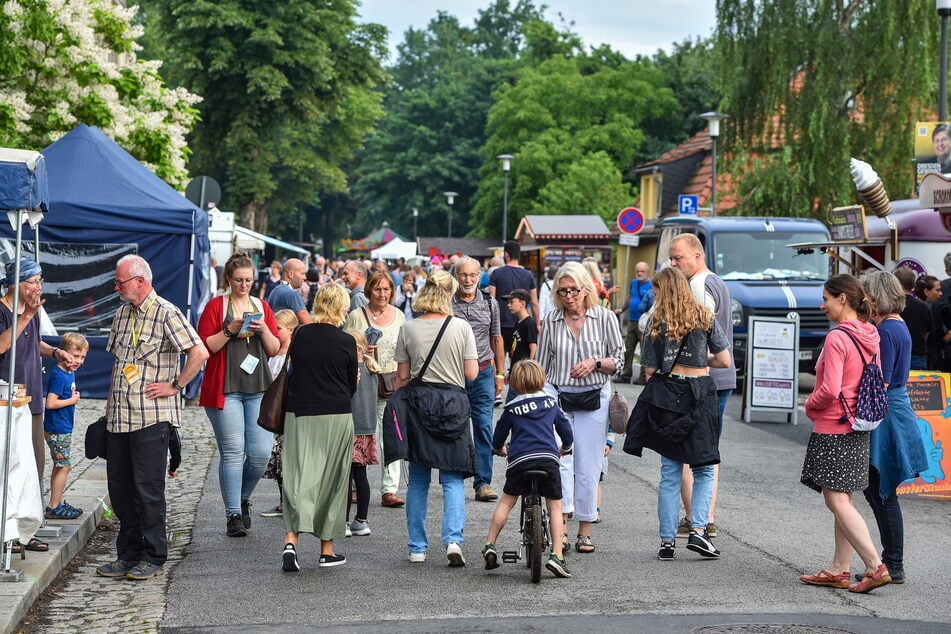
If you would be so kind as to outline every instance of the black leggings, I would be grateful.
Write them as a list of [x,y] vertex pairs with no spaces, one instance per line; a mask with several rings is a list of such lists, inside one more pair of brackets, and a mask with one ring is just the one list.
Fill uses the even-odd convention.
[[[370,497],[370,488],[367,475],[367,469],[365,465],[359,465],[353,462],[351,465],[351,492],[355,487],[357,495],[357,512],[353,519],[367,520]],[[347,517],[350,517],[352,495],[348,491],[347,513]]]

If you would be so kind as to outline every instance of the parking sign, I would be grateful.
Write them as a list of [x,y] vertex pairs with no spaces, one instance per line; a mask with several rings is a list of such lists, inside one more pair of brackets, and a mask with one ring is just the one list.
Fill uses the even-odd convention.
[[697,195],[680,195],[678,198],[678,210],[680,215],[697,215],[699,207],[699,200]]

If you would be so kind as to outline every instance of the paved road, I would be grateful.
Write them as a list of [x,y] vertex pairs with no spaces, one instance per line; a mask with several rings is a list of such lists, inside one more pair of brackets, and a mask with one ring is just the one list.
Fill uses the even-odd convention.
[[[605,484],[604,522],[593,530],[597,553],[568,557],[573,579],[563,580],[546,575],[539,585],[530,584],[525,566],[508,564],[490,574],[483,570],[479,554],[493,505],[467,500],[466,568],[448,568],[439,544],[438,512],[430,515],[430,560],[419,566],[407,562],[404,512],[380,507],[374,496],[369,519],[373,535],[342,540],[337,549],[348,557],[347,565],[331,569],[316,568],[318,541],[304,536],[300,547],[301,573],[281,573],[282,521],[257,517],[247,538],[227,538],[216,470],[210,469],[201,498],[188,554],[169,574],[166,611],[160,625],[163,631],[304,631],[317,624],[344,631],[466,631],[533,630],[570,627],[602,631],[905,631],[951,631],[951,610],[946,599],[951,557],[948,527],[951,523],[951,504],[920,500],[905,500],[907,583],[863,595],[802,585],[796,577],[827,565],[832,552],[832,520],[817,494],[797,483],[810,424],[739,423],[739,398],[734,396],[721,446],[723,458],[716,543],[724,555],[719,561],[702,560],[679,545],[675,562],[658,562],[656,503],[659,462],[653,453],[639,459],[615,452]],[[274,484],[265,480],[255,495],[255,512],[272,506],[278,501]],[[517,536],[511,523],[499,541],[502,548],[511,548]],[[441,508],[439,487],[432,487],[431,509]],[[497,460],[495,483],[502,485],[503,463]],[[632,401],[637,387],[621,387]]]

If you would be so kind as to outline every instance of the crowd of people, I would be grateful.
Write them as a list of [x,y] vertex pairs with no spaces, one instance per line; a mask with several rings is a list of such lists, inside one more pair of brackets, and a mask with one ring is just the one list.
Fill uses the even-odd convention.
[[[215,432],[226,536],[243,537],[252,528],[252,494],[262,478],[274,478],[281,494],[278,506],[259,515],[284,518],[282,570],[300,571],[299,534],[310,533],[321,542],[316,566],[331,567],[347,563],[334,544],[342,537],[371,535],[369,467],[380,466],[380,506],[406,509],[408,561],[425,562],[430,549],[426,527],[432,470],[436,468],[443,495],[441,542],[449,566],[464,566],[465,483],[470,477],[476,502],[498,502],[482,553],[488,571],[499,566],[494,542],[519,496],[529,491],[526,469],[549,473],[541,488],[551,513],[552,547],[546,567],[557,577],[569,577],[566,552],[595,553],[601,502],[599,486],[613,439],[607,430],[613,379],[647,384],[630,420],[624,450],[639,456],[645,447],[662,456],[658,500],[660,560],[675,559],[677,538],[704,558],[720,558],[714,521],[724,409],[736,385],[729,290],[707,267],[703,244],[693,235],[683,233],[669,244],[669,266],[649,277],[647,263],[639,262],[622,310],[615,311],[596,262],[571,262],[549,269],[541,285],[520,263],[519,243],[506,242],[503,259],[492,267],[461,255],[429,269],[360,261],[277,261],[259,278],[249,256],[236,252],[223,267],[219,292],[204,308],[194,329],[176,307],[155,293],[149,263],[135,255],[120,259],[114,284],[121,301],[106,348],[117,357],[106,407],[108,492],[120,524],[116,560],[96,569],[101,576],[148,579],[166,562],[164,481],[180,415],[181,389],[204,369],[199,400]],[[904,581],[903,528],[896,487],[929,466],[905,386],[910,369],[951,369],[951,311],[937,279],[902,270],[830,277],[824,286],[822,307],[834,326],[818,359],[815,389],[804,405],[813,425],[800,482],[820,493],[834,517],[835,547],[830,566],[799,578],[803,583],[862,592]],[[54,461],[47,518],[64,519],[83,513],[63,500],[74,404],[81,398],[74,377],[89,347],[83,338],[67,334],[56,348],[36,336],[42,281],[40,265],[26,260],[6,269],[6,292],[0,303],[0,362],[12,343],[10,288],[19,283],[17,380],[36,393],[40,356],[57,360],[45,408],[34,412],[34,447],[40,475],[47,446]],[[888,415],[874,431],[857,431],[851,427],[866,359],[879,359],[887,389]],[[286,361],[290,366],[283,434],[276,437],[257,425],[262,397]],[[692,400],[690,412],[675,419],[661,417],[663,395],[679,389]],[[883,547],[880,555],[852,497],[862,490],[875,516]],[[494,454],[508,458],[501,497],[492,487]],[[865,570],[851,579],[852,554],[859,553]],[[34,539],[19,547],[43,551],[45,543]],[[573,545],[567,527],[572,518],[578,524]],[[498,425],[492,427],[495,406],[503,407]]]

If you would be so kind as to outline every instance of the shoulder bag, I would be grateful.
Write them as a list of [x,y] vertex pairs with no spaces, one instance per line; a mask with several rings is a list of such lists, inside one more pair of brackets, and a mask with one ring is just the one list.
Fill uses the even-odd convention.
[[[257,424],[268,431],[277,434],[283,434],[284,429],[285,409],[289,381],[288,370],[290,356],[288,353],[280,371],[266,390],[261,400]],[[294,335],[292,335],[291,344],[292,344]]]
[[[390,372],[382,372],[377,374],[377,396],[381,399],[387,399],[391,397],[396,390],[397,376],[396,371]],[[364,315],[368,328],[372,327],[367,312],[366,307],[361,308]]]

